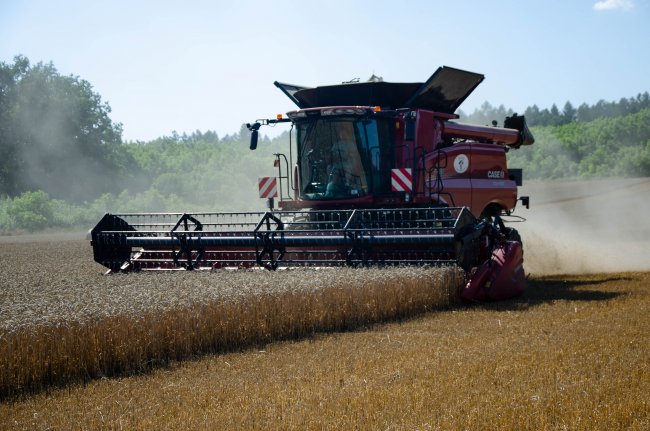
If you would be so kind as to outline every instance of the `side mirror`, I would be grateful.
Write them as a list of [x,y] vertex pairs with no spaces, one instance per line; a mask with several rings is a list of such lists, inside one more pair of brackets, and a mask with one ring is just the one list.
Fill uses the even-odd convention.
[[258,130],[253,130],[251,134],[250,145],[250,150],[254,150],[257,148],[258,136]]
[[255,122],[257,123],[249,124],[251,123],[246,124],[247,128],[251,131],[250,146],[249,145],[250,150],[254,150],[257,148],[259,129],[261,125],[262,124]]

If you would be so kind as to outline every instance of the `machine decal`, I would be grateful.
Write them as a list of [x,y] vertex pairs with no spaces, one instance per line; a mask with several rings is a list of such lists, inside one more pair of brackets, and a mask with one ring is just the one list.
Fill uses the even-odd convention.
[[487,176],[488,178],[495,179],[501,179],[505,178],[505,174],[504,171],[500,170],[490,170],[492,171],[488,171]]
[[266,198],[277,197],[278,193],[277,192],[277,179],[274,177],[262,177],[258,179],[259,197],[262,198]]
[[391,169],[391,186],[393,192],[408,192],[412,191],[412,170],[409,168],[401,168],[397,169]]
[[464,154],[459,154],[461,155],[456,156],[454,160],[454,169],[457,173],[461,174],[466,172],[469,167],[469,158]]

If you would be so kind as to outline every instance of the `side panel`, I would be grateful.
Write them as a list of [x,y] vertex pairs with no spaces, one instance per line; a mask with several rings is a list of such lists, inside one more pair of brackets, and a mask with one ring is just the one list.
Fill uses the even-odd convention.
[[[504,148],[500,145],[471,142],[463,142],[444,148],[440,152],[440,158],[438,162],[440,174],[437,178],[435,174],[428,181],[433,199],[452,206],[467,206],[477,218],[489,203],[497,203],[508,211],[514,209],[517,199],[517,189],[516,182],[509,179]],[[435,172],[437,154],[433,153],[427,164],[427,168]]]
[[[475,213],[472,208],[472,185],[470,176],[472,163],[471,159],[472,149],[470,143],[460,143],[441,150],[438,162],[439,168],[439,177],[430,179],[430,189],[432,192],[432,198],[450,206],[464,206],[469,207]],[[438,157],[433,157],[429,166],[435,173],[435,161]]]
[[494,144],[476,143],[472,143],[472,153],[470,170],[471,174],[472,202],[472,212],[478,216],[487,205],[491,203],[497,203],[507,210],[511,210],[515,207],[517,199],[517,187],[515,181],[509,179],[509,174],[507,169],[506,158],[504,147]]

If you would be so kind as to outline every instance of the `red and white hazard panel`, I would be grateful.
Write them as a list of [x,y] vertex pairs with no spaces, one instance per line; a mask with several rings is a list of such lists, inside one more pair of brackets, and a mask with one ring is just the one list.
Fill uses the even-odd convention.
[[401,168],[397,169],[391,169],[391,186],[393,192],[411,192],[413,187],[412,169],[408,168]]
[[278,193],[277,188],[277,177],[263,177],[258,179],[259,197],[262,198],[266,198],[277,197]]

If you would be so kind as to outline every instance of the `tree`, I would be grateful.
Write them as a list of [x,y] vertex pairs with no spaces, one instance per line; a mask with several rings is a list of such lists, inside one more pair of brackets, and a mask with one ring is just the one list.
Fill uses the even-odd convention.
[[15,101],[15,90],[17,79],[21,75],[25,74],[29,67],[29,61],[23,56],[16,57],[13,65],[7,65],[4,63],[0,63],[0,174],[0,195],[4,194],[13,195],[17,194],[21,190],[20,172],[16,167],[17,153],[19,148],[17,140],[15,136],[13,125],[13,116]]
[[79,201],[92,198],[106,191],[111,191],[111,181],[118,180],[129,165],[129,161],[120,150],[122,125],[113,123],[109,116],[110,108],[92,89],[91,83],[74,76],[61,76],[52,63],[31,66],[28,59],[22,56],[16,56],[13,64],[0,63],[0,150],[3,156],[0,166],[0,194],[14,195],[30,190],[43,190],[53,197]]
[[586,103],[582,103],[578,108],[576,114],[576,120],[579,122],[587,122],[592,120],[593,118],[593,114],[591,109]]
[[560,125],[562,122],[562,117],[556,104],[553,104],[550,111],[549,125]]
[[577,113],[576,109],[573,106],[570,101],[567,101],[564,106],[562,113],[563,120],[562,123],[565,124],[575,121]]
[[526,118],[528,125],[532,126],[539,125],[540,123],[540,112],[539,107],[535,104],[530,107],[526,108],[524,114]]

